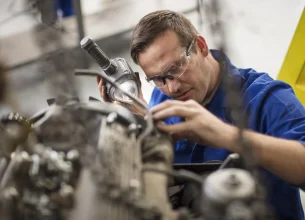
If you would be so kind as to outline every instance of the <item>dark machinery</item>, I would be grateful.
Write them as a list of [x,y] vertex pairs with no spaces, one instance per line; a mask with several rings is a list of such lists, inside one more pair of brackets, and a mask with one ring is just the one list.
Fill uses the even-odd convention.
[[[9,161],[1,180],[1,206],[0,213],[3,220],[40,219],[136,219],[269,219],[269,210],[260,191],[259,184],[251,173],[244,169],[237,167],[239,158],[236,154],[231,155],[225,163],[214,162],[205,164],[185,165],[172,165],[173,156],[171,139],[167,135],[159,132],[151,122],[136,117],[123,107],[116,105],[94,101],[83,103],[73,101],[59,105],[55,103],[26,122],[16,116],[5,122],[4,129],[9,133],[8,124],[18,124],[20,129],[15,130],[15,142],[11,142],[8,137],[6,142],[1,142],[1,149],[6,149],[6,153],[1,156]],[[168,194],[173,187],[179,188],[176,193]],[[27,131],[27,139],[25,139],[22,131]]]
[[[147,115],[145,119],[133,114],[122,106],[93,100],[83,103],[74,98],[62,97],[48,100],[50,106],[27,120],[14,112],[1,118],[0,129],[0,212],[1,220],[89,220],[162,219],[231,220],[235,219],[254,220],[272,219],[270,208],[265,202],[264,189],[257,177],[251,153],[242,141],[243,121],[233,118],[241,129],[240,141],[246,150],[240,155],[232,154],[224,161],[217,161],[201,164],[173,164],[173,150],[171,138],[156,128],[149,112],[143,103],[132,94],[124,91],[110,76],[121,75],[116,73],[107,75],[102,72],[78,70],[79,75],[101,76],[108,84],[108,92],[119,90],[122,96],[144,108]],[[238,98],[235,93],[231,91],[229,103],[237,116],[240,116]],[[128,70],[126,80],[134,79],[132,71],[126,62],[112,62],[118,66],[117,70]],[[218,31],[215,35],[224,36]],[[214,30],[223,30],[217,26]],[[216,12],[209,17],[217,16]],[[217,1],[212,1],[214,7]]]
[[[238,154],[231,154],[226,161],[201,164],[172,165],[173,157],[173,150],[171,138],[157,129],[148,110],[146,119],[133,114],[124,107],[114,104],[100,102],[95,100],[83,103],[75,99],[59,97],[50,102],[50,106],[27,120],[15,113],[1,119],[0,213],[1,219],[8,220],[77,220],[88,219],[92,220],[105,219],[117,220],[126,219],[207,219],[211,220],[256,219],[271,219],[269,208],[265,202],[263,190],[252,170],[248,170]],[[99,73],[110,85],[124,93],[121,87],[103,73]],[[134,103],[146,107],[143,103],[131,94],[125,93]],[[94,71],[89,71],[89,75],[97,75]]]

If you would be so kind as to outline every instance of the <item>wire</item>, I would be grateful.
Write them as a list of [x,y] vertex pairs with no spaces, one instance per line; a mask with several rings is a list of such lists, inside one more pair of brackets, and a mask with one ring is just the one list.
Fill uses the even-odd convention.
[[77,76],[99,76],[102,78],[117,89],[118,89],[131,99],[137,104],[143,108],[146,112],[146,120],[147,124],[145,129],[138,139],[138,143],[141,143],[144,139],[147,136],[151,133],[154,127],[153,126],[153,122],[152,115],[147,106],[143,101],[136,97],[135,97],[128,92],[123,89],[117,84],[109,77],[103,72],[102,71],[83,69],[76,69],[74,74]]
[[183,179],[181,180],[192,182],[197,184],[202,185],[203,181],[203,180],[200,176],[195,174],[192,172],[185,170],[179,170],[177,171],[173,170],[169,170],[161,169],[150,167],[145,167],[145,164],[141,172],[153,172],[165,174],[169,176],[172,176],[176,178]]
[[83,69],[76,69],[75,71],[75,75],[80,76],[99,76],[102,78],[117,89],[118,89],[131,99],[136,103],[142,107],[142,108],[148,112],[149,112],[149,110],[144,102],[123,89],[117,84],[109,77],[103,72],[102,71]]

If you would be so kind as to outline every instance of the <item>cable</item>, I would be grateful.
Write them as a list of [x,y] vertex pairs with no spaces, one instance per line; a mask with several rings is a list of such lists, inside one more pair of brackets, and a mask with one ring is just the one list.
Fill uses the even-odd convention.
[[171,170],[163,170],[151,167],[144,166],[142,170],[142,172],[152,172],[161,173],[170,176],[172,176],[182,181],[186,181],[191,182],[201,185],[202,185],[203,181],[203,179],[199,176],[195,174],[192,172],[185,170],[177,170],[179,171]]
[[84,69],[76,69],[75,71],[75,75],[80,76],[99,76],[102,78],[117,89],[118,89],[131,99],[136,103],[142,107],[142,108],[148,112],[149,112],[149,110],[144,102],[136,97],[135,97],[128,92],[123,89],[118,85],[109,77],[103,72],[101,71],[92,70]]
[[102,78],[117,89],[118,89],[131,99],[137,104],[143,108],[146,112],[146,120],[147,124],[145,129],[141,135],[139,136],[138,141],[140,144],[144,139],[144,138],[150,134],[152,132],[153,128],[153,122],[152,115],[147,106],[143,101],[136,97],[135,97],[128,92],[127,92],[118,85],[109,77],[103,72],[102,71],[83,69],[76,69],[75,71],[75,75],[80,76],[99,76]]

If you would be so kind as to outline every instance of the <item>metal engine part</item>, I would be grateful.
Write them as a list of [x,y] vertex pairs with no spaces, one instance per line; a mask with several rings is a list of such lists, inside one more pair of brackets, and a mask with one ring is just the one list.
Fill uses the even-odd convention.
[[[31,118],[33,125],[26,141],[20,145],[13,154],[5,176],[1,181],[0,196],[1,205],[0,214],[6,220],[35,219],[33,220],[52,219],[56,220],[67,219],[75,220],[88,219],[92,220],[103,219],[176,219],[179,214],[172,211],[167,194],[167,189],[169,178],[166,172],[170,170],[173,157],[172,145],[168,136],[159,132],[153,126],[151,130],[141,127],[134,115],[124,108],[113,104],[107,104],[94,101],[87,103],[67,103],[63,105],[53,105]],[[153,167],[155,170],[145,170],[144,167]]]
[[245,220],[266,219],[273,219],[272,214],[267,205],[263,199],[262,194],[258,188],[259,185],[249,171],[235,168],[228,168],[224,169],[221,169],[210,174],[205,180],[202,186],[202,212],[205,219],[214,220],[224,219],[225,220],[241,219]]
[[230,168],[226,169],[222,169],[209,175],[205,181],[203,192],[210,202],[219,205],[225,205],[232,201],[236,199],[241,200],[246,200],[254,196],[255,192],[255,183],[249,172],[239,169]]

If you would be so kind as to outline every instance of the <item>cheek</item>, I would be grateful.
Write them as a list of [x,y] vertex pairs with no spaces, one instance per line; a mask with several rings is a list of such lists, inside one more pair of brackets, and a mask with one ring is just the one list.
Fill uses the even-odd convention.
[[170,92],[169,94],[168,87],[166,86],[163,87],[158,89],[161,91],[168,96],[169,96]]
[[202,86],[200,80],[201,82],[200,78],[200,74],[199,76],[198,70],[197,72],[196,69],[192,68],[193,69],[188,69],[183,76],[183,81],[184,83],[182,84],[188,85],[192,87],[196,90],[197,90]]

